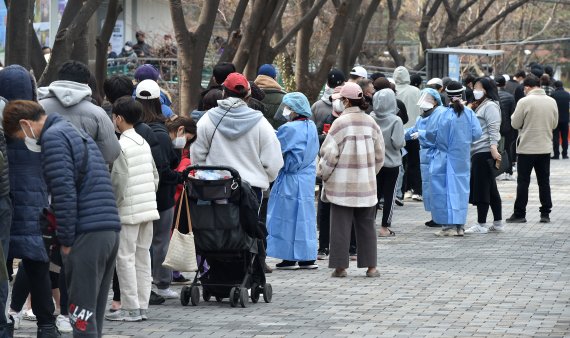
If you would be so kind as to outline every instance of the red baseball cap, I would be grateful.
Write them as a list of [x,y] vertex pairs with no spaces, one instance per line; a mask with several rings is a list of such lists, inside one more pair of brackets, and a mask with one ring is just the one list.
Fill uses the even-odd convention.
[[235,72],[229,74],[223,84],[224,87],[233,92],[239,94],[243,93],[244,90],[247,91],[251,88],[248,81],[245,76],[239,73]]

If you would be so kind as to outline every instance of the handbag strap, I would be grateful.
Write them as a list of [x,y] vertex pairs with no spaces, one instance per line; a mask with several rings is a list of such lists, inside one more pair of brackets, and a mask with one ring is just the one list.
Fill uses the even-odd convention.
[[192,227],[192,223],[190,215],[188,200],[188,198],[189,197],[185,196],[185,203],[187,218],[188,225],[189,231],[189,233],[191,233],[193,232]]
[[188,198],[186,192],[186,186],[184,183],[183,188],[183,189],[181,193],[176,218],[175,224],[175,228],[177,231],[179,227],[181,211],[184,205],[186,211],[189,233],[192,233],[192,225],[189,208]]
[[183,185],[183,189],[180,196],[177,213],[175,221],[175,229],[178,230],[179,226],[181,210],[182,209],[184,196],[186,195],[185,190],[186,192],[186,187],[184,183]]

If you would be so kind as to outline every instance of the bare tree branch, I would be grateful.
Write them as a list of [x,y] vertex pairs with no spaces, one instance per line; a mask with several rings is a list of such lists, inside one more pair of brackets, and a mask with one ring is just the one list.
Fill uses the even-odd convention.
[[97,85],[97,89],[101,97],[104,97],[103,84],[106,77],[107,69],[107,53],[108,45],[119,15],[123,9],[118,0],[110,0],[108,6],[106,16],[100,34],[96,39],[96,45],[95,76]]

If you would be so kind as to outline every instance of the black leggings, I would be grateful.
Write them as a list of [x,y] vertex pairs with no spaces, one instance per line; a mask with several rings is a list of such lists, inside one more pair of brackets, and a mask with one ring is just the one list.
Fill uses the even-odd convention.
[[492,210],[495,222],[502,219],[502,201],[497,186],[495,177],[492,175],[488,161],[493,159],[490,152],[484,152],[482,153],[478,153],[472,156],[472,162],[470,182],[470,203],[477,206],[478,216],[478,223],[482,224],[486,223],[489,207]]
[[399,167],[392,168],[384,167],[380,170],[377,176],[377,187],[378,201],[380,201],[382,195],[384,198],[383,208],[382,227],[390,227],[394,208],[396,182],[399,174]]
[[23,259],[17,273],[12,292],[12,298],[10,307],[17,312],[21,311],[24,304],[29,294],[31,294],[32,300],[32,309],[37,319],[39,325],[53,324],[55,320],[53,316],[54,308],[51,289],[49,271],[49,262],[43,262]]

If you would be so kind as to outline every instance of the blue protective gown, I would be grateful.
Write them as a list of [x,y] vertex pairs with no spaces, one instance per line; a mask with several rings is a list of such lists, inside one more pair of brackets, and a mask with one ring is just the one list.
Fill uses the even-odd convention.
[[416,124],[412,127],[407,129],[405,135],[405,140],[411,140],[411,134],[418,132],[419,136],[418,138],[420,145],[420,164],[422,183],[422,196],[425,211],[430,211],[431,196],[430,191],[430,179],[429,168],[432,156],[435,150],[435,145],[426,138],[426,131],[435,128],[432,121],[436,120],[431,117],[447,109],[439,105],[429,116],[425,117],[419,116],[416,121]]
[[317,253],[316,215],[314,200],[315,198],[316,160],[319,149],[319,144],[317,130],[313,121],[307,120],[289,122],[283,125],[277,130],[277,136],[281,144],[281,148],[284,159],[284,165],[273,185],[268,203],[267,222],[268,235],[267,240],[267,256],[293,261],[311,261],[316,259]]
[[426,140],[433,143],[435,147],[429,169],[430,177],[430,189],[431,197],[430,208],[433,220],[438,224],[449,225],[462,225],[466,223],[470,184],[470,145],[481,136],[482,132],[479,122],[474,112],[466,107],[459,118],[452,107],[438,112],[430,118],[432,125],[426,132]]

